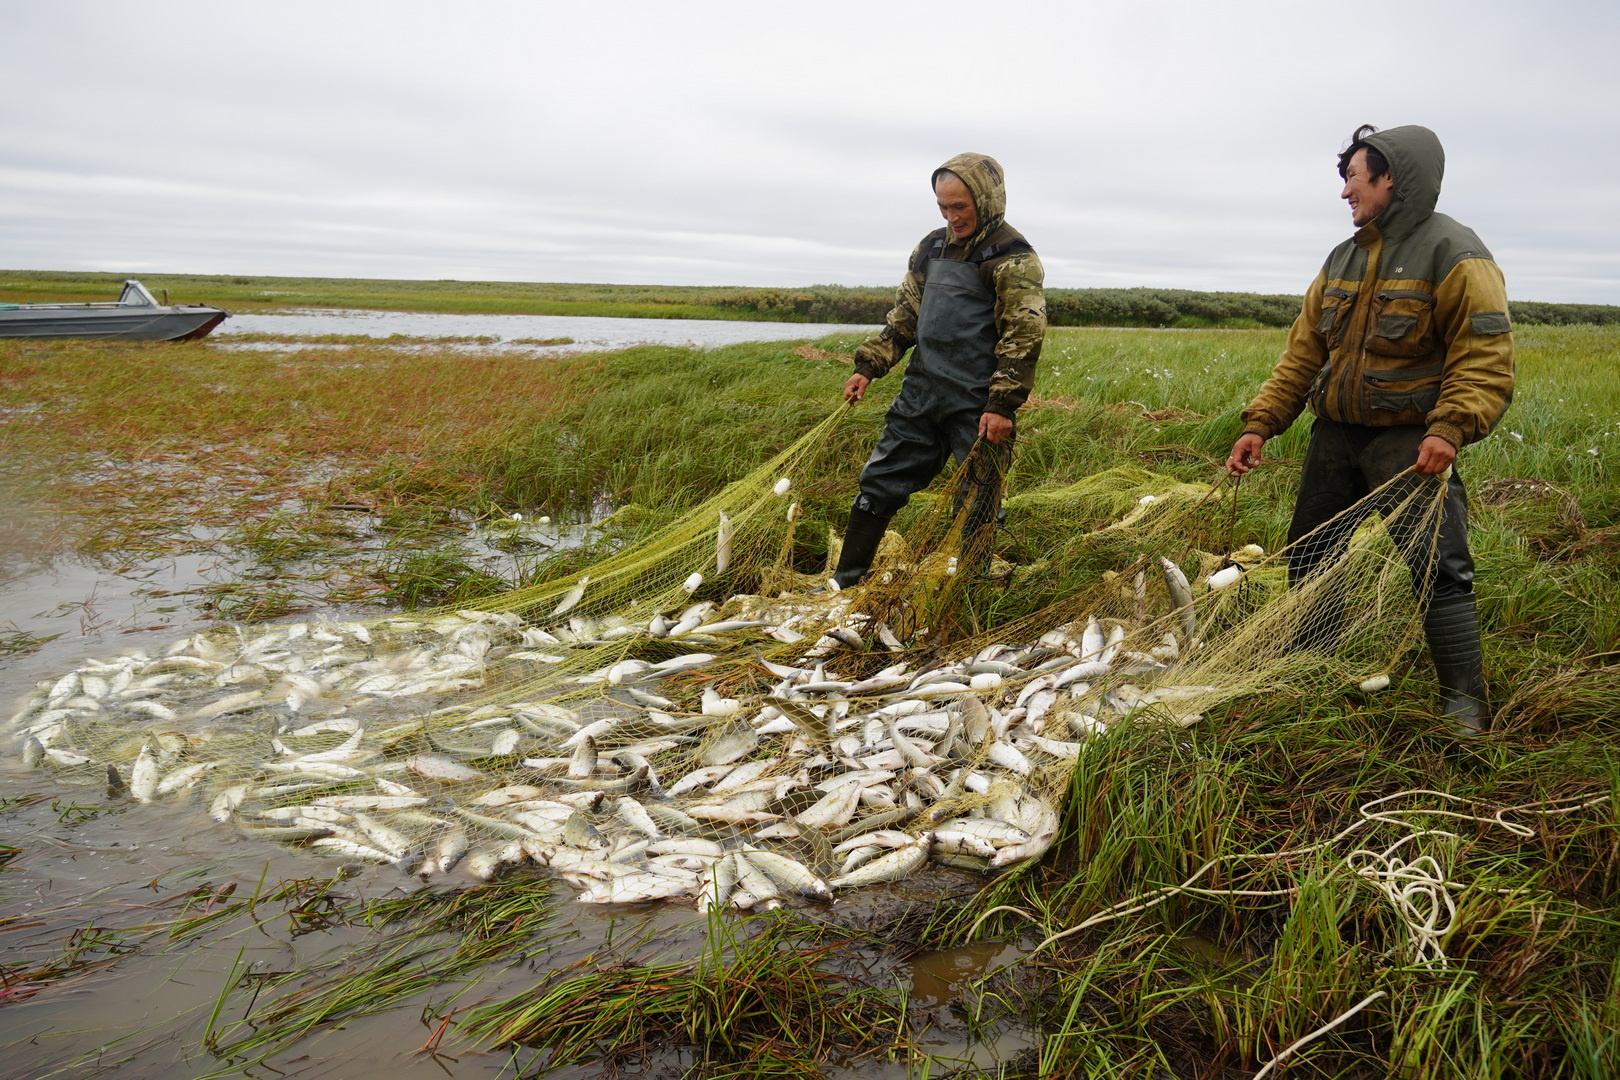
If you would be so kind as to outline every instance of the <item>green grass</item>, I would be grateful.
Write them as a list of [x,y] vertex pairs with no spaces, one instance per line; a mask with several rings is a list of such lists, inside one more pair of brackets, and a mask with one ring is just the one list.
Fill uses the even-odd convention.
[[[893,935],[911,946],[998,936],[1034,945],[1218,861],[1198,887],[1069,933],[979,987],[977,1024],[1015,1015],[1042,1034],[1031,1071],[1043,1076],[1251,1075],[1280,1050],[1380,991],[1385,995],[1288,1058],[1282,1076],[1600,1077],[1620,1072],[1620,615],[1620,531],[1618,330],[1534,327],[1517,331],[1520,391],[1496,434],[1464,452],[1496,730],[1460,744],[1433,717],[1434,684],[1421,645],[1393,657],[1394,686],[1373,697],[1329,683],[1238,701],[1186,731],[1119,725],[1081,758],[1070,785],[1060,843],[1043,863],[991,881],[970,904],[941,908],[927,927]],[[113,558],[194,543],[199,522],[220,530],[207,542],[308,583],[299,603],[350,593],[403,602],[452,602],[538,574],[572,574],[621,543],[675,520],[829,416],[849,367],[774,343],[705,351],[657,348],[535,362],[376,346],[284,357],[246,356],[209,347],[0,343],[0,467],[45,521],[68,521],[56,543]],[[1137,485],[1215,482],[1246,402],[1276,359],[1281,331],[1053,330],[1019,432],[1002,553],[1014,563],[1011,587],[971,597],[976,628],[1001,627],[1117,567],[1133,553],[1074,538],[1130,509]],[[665,958],[546,974],[532,992],[488,1003],[466,1031],[584,1061],[659,1041],[709,1046],[716,1071],[754,1055],[783,1072],[808,1073],[859,1024],[891,1036],[892,1003],[859,982],[829,983],[817,972],[843,945],[778,930],[705,964]],[[1479,814],[1549,799],[1610,797],[1575,813],[1517,816],[1528,836],[1486,822],[1412,818],[1456,834],[1412,842],[1444,866],[1459,908],[1442,942],[1448,964],[1418,964],[1404,921],[1347,858],[1357,846],[1383,851],[1406,832],[1381,822],[1324,847],[1368,801],[1416,787],[1450,793]],[[421,992],[420,972],[470,978],[441,952],[419,954],[385,935],[376,952],[281,985],[254,1014],[272,1040],[223,1015],[218,1046],[252,1057],[365,1007]],[[889,378],[849,415],[793,490],[807,511],[795,557],[813,567],[842,517],[897,380]],[[1275,550],[1286,531],[1307,423],[1266,446],[1267,463],[1239,486],[1235,514],[1192,515],[1175,542],[1214,549],[1253,540]],[[479,522],[515,511],[579,522],[607,507],[629,508],[585,549],[541,564],[507,550],[481,562]],[[238,613],[266,614],[278,594],[244,581]],[[795,1030],[784,1016],[821,1008],[830,1028]],[[504,931],[468,935],[468,965]],[[1087,495],[1070,486],[1110,470],[1109,483]],[[480,917],[459,907],[447,927]],[[1451,806],[1416,796],[1402,806]]]
[[824,961],[856,940],[818,925],[781,918],[752,918],[734,930],[718,919],[711,921],[709,946],[694,960],[630,965],[577,973],[562,970],[512,998],[479,1006],[468,1013],[462,1025],[467,1036],[500,1044],[517,1043],[546,1053],[547,1070],[589,1060],[611,1068],[684,1047],[699,1054],[693,1075],[737,1077],[818,1077],[826,1061],[878,1055],[905,1056],[906,1010],[894,990],[860,985],[856,978],[830,970]]
[[[855,290],[818,287],[832,296],[854,295],[865,302],[843,317],[812,319],[809,303],[794,305],[793,294],[733,287],[649,286],[598,284],[299,278],[215,275],[139,274],[140,279],[160,300],[164,289],[173,303],[208,303],[235,311],[272,311],[294,307],[364,308],[384,310],[612,317],[799,321],[881,321],[883,305],[892,299],[892,289]],[[114,301],[127,273],[0,271],[0,303]]]

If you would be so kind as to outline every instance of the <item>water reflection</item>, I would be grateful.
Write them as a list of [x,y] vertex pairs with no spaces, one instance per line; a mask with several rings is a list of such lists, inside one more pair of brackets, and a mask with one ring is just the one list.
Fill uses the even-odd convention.
[[919,953],[909,963],[909,991],[915,1043],[929,1059],[924,1073],[946,1074],[956,1070],[993,1071],[1039,1044],[1039,1032],[1021,1022],[1000,1018],[989,1021],[978,1015],[978,997],[974,987],[975,982],[1017,960],[1024,953],[1018,946],[1001,942],[985,942]]

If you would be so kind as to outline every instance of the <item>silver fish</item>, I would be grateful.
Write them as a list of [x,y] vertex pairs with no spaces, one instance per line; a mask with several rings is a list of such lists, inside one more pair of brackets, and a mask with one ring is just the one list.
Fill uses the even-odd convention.
[[752,752],[759,745],[759,736],[755,731],[745,725],[734,724],[707,744],[702,754],[702,760],[705,765],[716,766],[734,762]]
[[760,849],[751,849],[742,853],[744,859],[761,870],[776,883],[807,898],[829,903],[833,901],[833,894],[826,881],[816,875],[801,863],[774,852]]
[[800,826],[818,828],[843,825],[849,822],[859,805],[862,784],[856,783],[842,786],[826,794],[814,804],[794,817],[794,821]]
[[701,884],[698,875],[689,873],[682,877],[667,871],[662,872],[646,869],[607,880],[595,882],[578,894],[576,901],[580,903],[639,903],[681,895],[689,895],[697,891]]
[[156,799],[161,776],[161,769],[151,748],[149,744],[143,745],[132,767],[129,787],[132,795],[141,803],[151,803]]
[[460,764],[449,758],[440,755],[420,754],[406,760],[406,766],[410,771],[428,778],[452,782],[469,782],[488,778],[484,773]]
[[641,803],[628,796],[619,796],[614,803],[615,813],[633,828],[654,839],[660,839],[666,836]]
[[1191,642],[1196,638],[1197,630],[1196,617],[1193,606],[1193,598],[1188,580],[1180,567],[1166,557],[1160,556],[1160,561],[1175,610],[1180,621],[1184,640]]
[[388,864],[396,861],[396,857],[375,847],[338,836],[326,836],[312,841],[309,846],[313,850],[350,859],[355,859],[382,864]]
[[926,832],[914,838],[909,845],[896,848],[845,874],[830,880],[826,883],[833,889],[854,888],[904,878],[923,866],[928,860],[932,834]]

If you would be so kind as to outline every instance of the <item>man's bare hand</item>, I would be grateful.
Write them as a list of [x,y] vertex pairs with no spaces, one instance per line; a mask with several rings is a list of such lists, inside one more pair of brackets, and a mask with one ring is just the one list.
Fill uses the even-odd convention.
[[986,412],[981,415],[978,431],[979,436],[988,440],[994,444],[1002,443],[1011,437],[1014,429],[1013,421],[1009,418],[993,412]]
[[1425,438],[1420,445],[1417,461],[1413,468],[1418,475],[1430,476],[1442,474],[1455,460],[1457,449],[1449,442],[1443,438],[1431,435]]
[[1229,475],[1239,476],[1262,464],[1261,450],[1265,440],[1256,433],[1246,433],[1234,442],[1225,467]]
[[869,378],[858,373],[852,375],[846,383],[843,392],[844,400],[851,403],[858,403],[863,399],[865,390],[870,382]]

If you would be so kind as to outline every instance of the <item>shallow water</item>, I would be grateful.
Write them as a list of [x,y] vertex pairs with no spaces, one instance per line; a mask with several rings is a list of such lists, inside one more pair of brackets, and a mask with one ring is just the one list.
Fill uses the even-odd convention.
[[[332,877],[338,862],[257,841],[181,800],[142,805],[58,772],[26,769],[9,731],[0,734],[0,845],[22,850],[0,874],[0,945],[7,965],[57,956],[88,926],[126,927],[173,918],[181,895],[202,885],[247,896],[283,881]],[[0,1076],[200,1078],[228,1066],[200,1045],[216,1002],[231,985],[221,1023],[241,1018],[251,976],[339,958],[365,935],[347,927],[295,933],[278,904],[262,927],[243,917],[166,952],[152,942],[123,957],[116,941],[88,953],[110,966],[43,986],[32,996],[0,991]],[[449,1008],[512,995],[557,968],[684,959],[702,948],[706,923],[686,904],[601,908],[571,904],[572,890],[562,888],[557,913],[563,935],[526,964],[488,967],[470,984],[438,985],[379,1015],[354,1019],[317,1033],[267,1059],[282,1076],[372,1078],[514,1076],[511,1053],[472,1049],[446,1032],[439,1056],[421,1052]],[[10,717],[23,694],[86,661],[143,649],[153,653],[212,622],[196,618],[180,593],[231,576],[231,564],[211,554],[98,567],[64,557],[0,583],[0,619],[33,636],[61,635],[28,653],[0,658],[0,717]],[[877,985],[910,988],[921,1043],[938,1061],[991,1063],[1031,1046],[1033,1036],[1013,1026],[971,1037],[960,1000],[970,979],[1014,955],[995,945],[900,959],[887,955],[869,969],[861,958],[833,961]],[[860,929],[977,889],[978,877],[935,868],[889,887],[870,889],[806,913]],[[368,867],[338,888],[344,896],[378,897],[425,887],[392,867]],[[844,1067],[832,1062],[827,1075],[898,1080],[908,1075],[904,1063],[863,1059]],[[344,620],[385,614],[356,608],[323,613]],[[598,1066],[556,1071],[559,1080],[596,1074]],[[274,1075],[268,1072],[226,1070],[226,1075]]]
[[[286,335],[364,335],[382,338],[395,335],[425,338],[490,337],[501,339],[493,345],[461,345],[466,348],[534,351],[549,354],[596,351],[650,344],[711,348],[748,342],[794,340],[848,334],[852,344],[880,329],[873,325],[785,323],[755,321],[660,319],[494,314],[458,314],[337,309],[299,309],[271,314],[234,314],[209,339],[230,346],[230,336],[255,333]],[[545,340],[565,337],[573,339],[571,344],[555,346],[515,345],[521,339]],[[279,350],[288,346],[266,342],[253,347]]]

